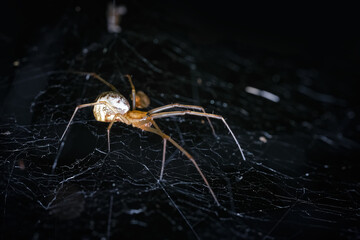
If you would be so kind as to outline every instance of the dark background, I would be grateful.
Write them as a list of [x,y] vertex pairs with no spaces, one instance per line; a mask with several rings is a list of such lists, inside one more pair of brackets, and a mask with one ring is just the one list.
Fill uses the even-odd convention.
[[[7,1],[2,3],[0,37],[1,85],[1,136],[1,238],[52,239],[72,238],[77,239],[120,238],[289,239],[320,238],[359,239],[359,120],[358,89],[360,44],[357,26],[358,19],[355,6],[299,3],[278,6],[267,4],[235,4],[231,2],[183,1],[123,1],[129,11],[121,20],[122,34],[107,34],[105,14],[107,3],[98,1]],[[136,87],[145,91],[152,100],[151,108],[174,102],[201,105],[208,111],[224,115],[245,151],[247,161],[243,162],[226,130],[216,120],[215,127],[220,139],[214,140],[208,128],[197,118],[179,118],[161,122],[161,127],[195,156],[219,199],[222,207],[216,207],[198,175],[184,157],[170,146],[167,153],[169,157],[164,183],[157,183],[162,145],[161,139],[117,123],[112,130],[112,153],[106,155],[106,124],[94,122],[90,111],[80,112],[62,147],[59,139],[76,105],[92,101],[106,87],[95,81],[85,81],[83,77],[67,74],[67,70],[97,72],[114,84],[125,96],[129,89],[121,74],[133,74]],[[247,85],[271,92],[282,99],[277,103],[244,92]],[[55,158],[58,162],[57,169],[52,169]],[[260,137],[266,137],[267,143],[260,141]]]
[[[197,43],[202,44],[221,43],[259,47],[279,53],[292,54],[303,57],[312,64],[331,69],[335,61],[337,67],[345,72],[354,72],[354,64],[359,60],[358,56],[359,46],[356,25],[358,18],[354,9],[351,5],[326,4],[321,5],[301,3],[288,5],[245,4],[247,3],[231,4],[231,0],[220,3],[215,3],[200,1],[193,2],[189,1],[178,2],[174,1],[157,1],[153,3],[137,2],[129,2],[124,1],[123,4],[137,7],[138,11],[132,15],[134,21],[150,26],[158,23],[157,31],[171,30],[189,35],[196,35],[203,40]],[[52,2],[44,1],[29,2],[25,1],[4,1],[2,9],[2,38],[4,50],[3,56],[10,56],[14,58],[23,55],[26,50],[26,46],[37,38],[41,28],[55,26],[65,13],[80,5],[87,16],[78,17],[84,25],[92,26],[92,31],[81,33],[90,35],[93,31],[90,39],[99,37],[101,31],[97,26],[106,24],[103,14],[97,13],[106,10],[107,3],[100,3],[96,1],[56,1]],[[145,12],[153,12],[151,21],[143,22],[141,15]],[[168,24],[161,24],[163,20]],[[124,19],[125,23],[130,19]]]
[[[236,52],[257,50],[286,57],[294,57],[300,66],[314,67],[322,71],[327,76],[317,81],[325,81],[318,84],[326,84],[329,91],[353,102],[356,101],[356,91],[350,91],[355,88],[356,79],[358,75],[357,66],[359,62],[359,35],[356,30],[356,23],[359,19],[353,6],[337,4],[315,4],[297,3],[281,5],[240,3],[235,4],[230,1],[220,3],[201,1],[194,2],[190,1],[158,1],[150,3],[135,1],[123,2],[123,4],[132,6],[138,10],[129,14],[123,20],[122,24],[132,23],[139,28],[143,26],[142,31],[157,33],[168,32],[175,36],[180,35],[200,47],[224,46]],[[56,26],[61,27],[58,22],[74,21],[79,25],[72,31],[78,31],[77,40],[71,43],[75,47],[81,47],[100,38],[106,25],[106,20],[102,12],[106,11],[107,3],[100,3],[96,1],[37,1],[33,2],[23,1],[5,1],[1,9],[1,39],[2,64],[1,68],[7,74],[13,74],[12,61],[27,55],[29,46]],[[76,6],[81,6],[81,14],[75,16],[72,12]],[[63,40],[59,39],[56,43],[62,45]],[[61,50],[53,48],[54,54]]]

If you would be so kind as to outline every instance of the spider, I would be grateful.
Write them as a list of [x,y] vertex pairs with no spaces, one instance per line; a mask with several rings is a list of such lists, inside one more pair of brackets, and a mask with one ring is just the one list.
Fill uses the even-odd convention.
[[[162,132],[162,131],[156,123],[155,119],[163,118],[182,115],[192,115],[206,117],[215,136],[215,132],[212,124],[210,118],[218,119],[222,120],[235,141],[239,149],[243,159],[245,159],[242,149],[231,129],[223,117],[215,114],[206,113],[203,107],[194,105],[187,105],[176,103],[166,105],[155,108],[147,112],[136,110],[136,108],[143,108],[148,106],[150,102],[146,94],[140,91],[136,92],[130,75],[124,75],[128,78],[132,91],[131,90],[132,110],[130,110],[130,105],[126,98],[112,85],[95,73],[85,72],[72,72],[74,73],[94,77],[102,82],[112,89],[112,91],[103,92],[96,98],[95,102],[78,105],[75,109],[72,116],[67,125],[65,130],[60,139],[60,143],[62,141],[78,110],[87,107],[93,107],[93,112],[94,116],[97,121],[110,123],[107,128],[108,152],[110,152],[110,130],[115,122],[121,122],[139,129],[159,135],[163,140],[163,146],[162,163],[159,180],[161,181],[163,177],[167,141],[171,142],[178,149],[191,161],[202,178],[210,192],[216,204],[220,206],[219,202],[210,185],[193,157],[188,152],[169,136]],[[176,111],[165,111],[174,108],[179,108],[186,109],[188,110]]]

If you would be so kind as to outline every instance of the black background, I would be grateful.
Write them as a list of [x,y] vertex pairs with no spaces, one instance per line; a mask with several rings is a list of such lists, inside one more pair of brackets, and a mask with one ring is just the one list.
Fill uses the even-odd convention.
[[[276,5],[257,3],[235,4],[231,1],[214,2],[200,1],[123,1],[129,11],[120,22],[124,32],[118,36],[106,33],[106,1],[6,1],[1,4],[0,52],[1,72],[1,185],[1,238],[52,239],[144,238],[283,239],[318,238],[322,237],[352,239],[359,237],[359,110],[357,81],[359,77],[360,44],[357,25],[358,19],[355,6],[299,3]],[[131,65],[123,69],[115,65],[115,71],[130,71],[135,77],[135,85],[146,91],[152,99],[153,107],[173,102],[175,94],[180,94],[178,101],[204,105],[205,109],[224,115],[240,140],[248,160],[239,167],[234,163],[241,160],[234,156],[233,142],[227,138],[220,146],[213,143],[206,131],[200,131],[192,118],[188,127],[181,125],[185,137],[194,138],[185,145],[201,159],[209,158],[212,162],[208,168],[203,161],[205,175],[216,175],[211,180],[224,208],[216,208],[205,187],[201,193],[172,185],[181,179],[181,173],[165,184],[176,207],[165,197],[144,189],[154,189],[156,177],[144,177],[137,186],[143,194],[136,199],[130,190],[124,188],[123,199],[112,195],[114,187],[110,184],[127,180],[137,182],[140,176],[118,177],[116,161],[123,152],[116,152],[112,155],[99,155],[94,149],[106,149],[105,126],[89,121],[93,128],[82,122],[68,134],[79,138],[67,138],[76,147],[64,148],[57,172],[50,174],[51,166],[59,151],[58,140],[75,105],[91,101],[96,96],[98,89],[89,89],[78,83],[69,89],[65,73],[52,78],[52,73],[78,67],[82,71],[95,71],[108,77],[112,76],[110,60],[102,60],[97,47],[91,48],[94,43],[107,47],[121,38],[125,39],[156,66],[162,67],[175,76],[184,76],[184,82],[153,72],[134,59],[138,71]],[[161,151],[161,139],[155,138],[133,141],[144,136],[130,128],[120,127],[113,135],[114,149],[123,147],[120,132],[129,138],[129,150],[124,151],[140,163],[137,145],[142,144],[149,153],[145,160],[156,159]],[[174,49],[180,41],[184,43],[187,55],[193,56],[200,73],[189,70],[180,58],[174,61],[179,65],[156,65],[158,62],[166,64],[165,58],[146,47],[152,38],[162,39],[158,49]],[[65,208],[41,209],[37,203],[49,201],[45,193],[57,187],[62,180],[88,169],[90,173],[85,178],[59,190],[59,198],[72,195]],[[257,87],[277,94],[281,99],[279,104],[245,93],[245,86]],[[200,98],[188,93],[198,74],[210,84],[200,90]],[[237,71],[231,71],[220,65],[234,55],[253,64],[248,65],[237,62]],[[234,195],[229,203],[224,182],[216,177],[217,173],[230,179]],[[138,215],[145,227],[134,223],[135,217],[125,211],[132,209],[147,209]],[[38,143],[45,135],[49,138],[49,150],[36,152],[32,147],[41,149],[42,143]],[[15,167],[20,159],[25,159],[26,175]],[[67,172],[67,167],[79,159],[88,159],[74,168]],[[52,101],[54,83],[64,84]],[[181,136],[176,125],[169,124],[167,132],[178,132],[174,138]],[[261,144],[258,136],[268,136],[264,133],[272,135],[267,144]],[[95,54],[79,57],[85,47]],[[153,167],[156,174],[160,165],[158,161],[149,165]],[[216,161],[226,162],[228,154],[231,163],[218,166]],[[194,173],[189,175],[190,181],[200,181]],[[112,213],[113,225],[108,224],[109,208]],[[224,139],[227,133],[217,124]],[[310,83],[303,79],[304,74],[311,77]],[[105,189],[98,196],[95,187]],[[13,66],[16,60],[20,61],[20,67]],[[293,197],[286,200],[284,191]],[[44,99],[37,94],[45,90]],[[159,142],[154,147],[146,142]],[[272,76],[279,74],[280,82]],[[115,207],[110,209],[109,198]],[[224,109],[222,103],[227,103],[229,107]],[[58,109],[57,103],[65,103]],[[179,215],[181,210],[185,217]]]

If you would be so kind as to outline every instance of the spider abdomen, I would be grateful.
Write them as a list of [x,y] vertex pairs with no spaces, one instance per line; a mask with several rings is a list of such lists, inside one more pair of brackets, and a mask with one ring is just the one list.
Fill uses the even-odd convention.
[[99,104],[94,106],[93,111],[94,116],[97,121],[106,122],[111,122],[114,118],[116,114],[120,114],[122,115],[129,111],[130,107],[129,103],[125,97],[119,93],[112,91],[108,91],[110,92],[105,92],[101,94],[97,97],[96,102],[106,102],[109,104]]

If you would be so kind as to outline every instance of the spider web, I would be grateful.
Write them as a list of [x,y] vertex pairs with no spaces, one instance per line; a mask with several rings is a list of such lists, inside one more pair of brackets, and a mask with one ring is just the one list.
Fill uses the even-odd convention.
[[[23,237],[37,239],[77,238],[126,239],[142,238],[239,239],[283,239],[322,236],[335,236],[348,239],[359,237],[359,188],[358,165],[355,161],[359,154],[356,134],[352,130],[359,112],[340,96],[329,94],[316,83],[321,80],[320,69],[298,66],[295,60],[254,50],[234,49],[220,45],[211,47],[193,44],[195,40],[181,35],[181,30],[171,32],[158,16],[136,5],[137,14],[127,14],[121,35],[105,34],[104,20],[95,25],[96,16],[91,34],[87,27],[90,13],[68,10],[54,28],[44,27],[46,34],[39,38],[20,62],[12,81],[4,82],[1,89],[9,91],[4,98],[2,122],[0,126],[1,152],[1,191],[2,237]],[[69,73],[70,70],[95,72],[114,85],[129,99],[131,89],[124,74],[132,74],[136,89],[144,91],[152,100],[149,109],[175,102],[203,106],[207,112],[219,114],[225,117],[244,150],[247,161],[243,161],[234,141],[221,121],[212,119],[218,138],[213,136],[207,122],[203,118],[188,116],[157,120],[159,127],[193,155],[222,205],[217,207],[206,186],[191,162],[169,143],[167,148],[164,179],[159,182],[162,154],[162,141],[160,137],[117,122],[111,130],[111,152],[107,153],[106,123],[95,122],[90,108],[80,109],[62,145],[59,140],[76,106],[80,104],[93,102],[98,94],[110,89],[96,79]],[[246,85],[263,89],[278,96],[281,100],[277,102],[245,92]],[[157,29],[136,19],[139,15],[156,23]]]

